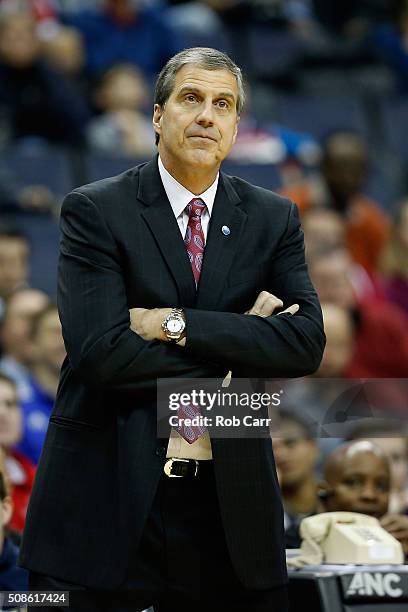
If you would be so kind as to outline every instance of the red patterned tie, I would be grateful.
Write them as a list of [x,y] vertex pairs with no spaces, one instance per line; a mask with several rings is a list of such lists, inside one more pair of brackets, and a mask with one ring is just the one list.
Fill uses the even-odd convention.
[[186,207],[189,215],[189,220],[184,240],[197,287],[199,281],[205,244],[205,240],[201,222],[201,216],[206,207],[205,203],[201,199],[197,198],[192,200]]
[[[199,281],[205,244],[205,239],[201,222],[201,216],[207,205],[199,198],[195,198],[188,204],[186,208],[189,215],[189,220],[184,241],[197,287]],[[201,425],[187,426],[183,423],[175,428],[182,437],[190,444],[194,442],[203,434],[207,431],[207,428]],[[192,419],[202,417],[199,407],[192,405],[180,406],[177,412],[177,416],[182,419]]]

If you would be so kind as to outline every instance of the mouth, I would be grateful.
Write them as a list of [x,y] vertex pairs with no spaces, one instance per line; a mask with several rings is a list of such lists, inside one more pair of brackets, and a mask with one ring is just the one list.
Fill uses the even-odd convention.
[[215,142],[217,141],[213,138],[209,136],[205,135],[193,135],[189,137],[192,138],[196,138],[204,140],[209,140]]

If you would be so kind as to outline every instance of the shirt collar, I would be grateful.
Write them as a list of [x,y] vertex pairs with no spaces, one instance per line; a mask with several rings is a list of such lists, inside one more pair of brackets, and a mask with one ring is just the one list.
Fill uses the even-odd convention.
[[180,216],[191,200],[198,197],[204,201],[207,207],[210,218],[211,216],[218,185],[219,179],[219,172],[214,182],[206,191],[199,195],[196,195],[190,192],[173,177],[165,168],[159,155],[158,161],[159,171],[163,185],[173,211],[176,218]]

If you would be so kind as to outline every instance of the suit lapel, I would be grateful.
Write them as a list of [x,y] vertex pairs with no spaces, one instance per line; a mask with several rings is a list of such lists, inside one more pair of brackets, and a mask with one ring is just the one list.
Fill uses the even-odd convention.
[[163,186],[159,172],[157,158],[143,166],[140,172],[138,198],[147,205],[142,215],[151,231],[164,260],[168,267],[178,288],[180,302],[179,306],[194,307],[196,299],[196,287],[191,267],[177,222]]
[[[247,217],[246,213],[238,206],[241,201],[229,178],[221,173],[209,227],[198,289],[196,290],[194,278],[183,240],[176,220],[162,183],[156,158],[141,168],[139,182],[138,197],[146,206],[142,215],[150,230],[178,288],[181,306],[207,310],[215,310],[218,303],[230,268],[232,264]],[[222,226],[229,227],[230,235],[223,235]]]
[[[210,222],[197,294],[196,309],[215,310],[220,298],[229,271],[237,250],[241,234],[244,228],[247,217],[246,213],[237,205],[241,201],[230,180],[226,175],[220,172],[220,180]],[[224,235],[222,231],[223,225],[230,229],[229,235]]]

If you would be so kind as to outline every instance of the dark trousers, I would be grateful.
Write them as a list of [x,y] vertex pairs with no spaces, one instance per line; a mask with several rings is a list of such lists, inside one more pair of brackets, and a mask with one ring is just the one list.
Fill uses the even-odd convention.
[[[200,462],[199,475],[195,478],[169,478],[163,474],[139,547],[132,556],[126,579],[120,589],[113,591],[97,591],[52,577],[30,572],[30,590],[70,590],[70,610],[77,612],[94,612],[104,610],[115,612],[136,612],[153,605],[156,612],[288,612],[287,586],[264,590],[253,590],[245,588],[238,579],[232,566],[226,544],[217,498],[212,462]],[[29,607],[32,612],[64,610],[69,608]]]

